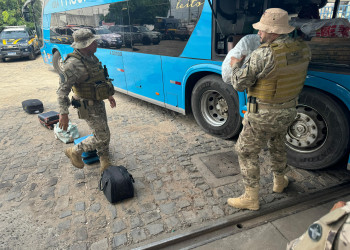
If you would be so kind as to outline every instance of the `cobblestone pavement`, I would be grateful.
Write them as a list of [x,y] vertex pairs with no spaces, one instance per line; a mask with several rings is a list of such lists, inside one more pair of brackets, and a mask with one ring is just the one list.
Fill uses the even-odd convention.
[[[55,139],[52,131],[41,126],[36,115],[29,115],[22,110],[21,102],[26,99],[37,98],[42,100],[46,111],[57,110],[55,91],[58,84],[58,75],[38,58],[34,61],[18,60],[0,64],[0,73],[2,77],[0,108],[0,239],[0,249],[108,249],[121,248],[129,249],[144,242],[173,235],[189,228],[198,227],[204,222],[209,222],[240,211],[227,206],[226,199],[241,194],[243,188],[239,174],[224,182],[209,176],[208,172],[200,163],[200,156],[232,150],[236,140],[222,140],[204,133],[196,124],[192,116],[185,116],[122,94],[116,94],[117,109],[106,108],[112,135],[110,151],[113,163],[125,166],[134,177],[135,197],[114,205],[109,204],[98,187],[99,175],[98,164],[89,165],[82,169],[75,169],[63,153],[63,149],[69,146]],[[261,186],[260,197],[262,205],[284,199],[288,199],[350,180],[350,175],[343,169],[333,169],[321,171],[305,171],[291,167],[289,174],[293,181],[285,194],[272,194],[272,177],[267,168],[266,152],[261,152]],[[89,134],[87,125],[78,119],[76,112],[71,108],[71,120],[78,125],[81,136]]]

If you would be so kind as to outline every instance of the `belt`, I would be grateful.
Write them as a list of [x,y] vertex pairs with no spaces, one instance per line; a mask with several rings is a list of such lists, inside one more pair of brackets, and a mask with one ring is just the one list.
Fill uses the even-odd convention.
[[290,101],[285,103],[277,104],[269,104],[263,103],[265,104],[259,103],[257,105],[258,109],[284,109],[289,108],[296,107],[297,103],[298,102],[294,99]]
[[101,102],[97,100],[86,99],[83,99],[77,96],[78,95],[73,95],[73,98],[76,100],[78,100],[82,102],[87,106],[94,106],[92,105],[96,104]]

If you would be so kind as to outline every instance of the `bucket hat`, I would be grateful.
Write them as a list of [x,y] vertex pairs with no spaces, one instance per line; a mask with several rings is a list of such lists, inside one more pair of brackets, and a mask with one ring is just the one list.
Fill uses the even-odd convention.
[[278,8],[270,8],[265,11],[261,18],[259,22],[253,24],[253,29],[264,31],[268,33],[284,34],[288,34],[294,30],[294,27],[289,25],[288,18],[288,12],[282,9]]
[[99,37],[95,35],[89,29],[81,28],[83,29],[79,29],[73,32],[73,37],[74,41],[71,46],[72,47],[76,49],[82,49],[87,47]]

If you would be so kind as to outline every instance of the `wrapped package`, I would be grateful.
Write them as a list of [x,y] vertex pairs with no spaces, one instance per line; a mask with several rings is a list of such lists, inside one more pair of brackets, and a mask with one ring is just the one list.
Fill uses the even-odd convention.
[[256,34],[250,34],[252,35],[247,35],[242,38],[236,45],[234,48],[229,51],[224,60],[222,64],[222,78],[225,83],[230,83],[231,81],[232,69],[230,65],[231,60],[231,56],[239,59],[243,56],[245,56],[243,63],[247,61],[249,58],[251,53],[261,45],[260,41],[260,37]]

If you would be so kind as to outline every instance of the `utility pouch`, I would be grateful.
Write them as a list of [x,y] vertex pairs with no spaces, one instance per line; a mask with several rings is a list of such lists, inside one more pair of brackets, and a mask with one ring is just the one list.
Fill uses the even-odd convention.
[[250,96],[248,98],[247,109],[248,113],[257,113],[257,108],[256,97]]
[[102,101],[103,100],[108,99],[108,97],[113,95],[114,93],[114,88],[113,84],[109,81],[105,81],[107,82],[96,83],[96,100],[98,100]]
[[81,100],[80,101],[81,105],[77,108],[78,112],[78,115],[79,119],[86,119],[88,118],[88,114],[87,103]]

